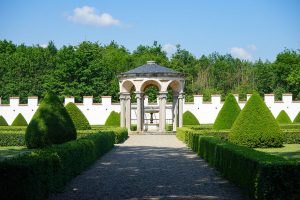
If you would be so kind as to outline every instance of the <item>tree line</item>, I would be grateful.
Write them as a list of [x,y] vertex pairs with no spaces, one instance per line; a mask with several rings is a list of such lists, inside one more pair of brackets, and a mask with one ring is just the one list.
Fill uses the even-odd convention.
[[300,50],[294,50],[286,49],[279,53],[274,62],[258,60],[254,62],[233,58],[230,54],[222,55],[216,52],[196,58],[193,54],[177,45],[177,51],[169,58],[158,42],[154,42],[152,46],[140,45],[132,52],[115,42],[106,45],[85,41],[77,45],[66,45],[58,49],[51,40],[46,48],[36,45],[27,46],[23,44],[18,45],[6,40],[0,40],[0,94],[3,103],[7,103],[10,96],[20,96],[21,103],[25,103],[28,96],[37,96],[42,97],[49,89],[61,97],[72,94],[78,102],[82,101],[82,96],[93,95],[96,102],[100,100],[100,96],[111,95],[114,102],[119,101],[119,88],[117,75],[144,64],[149,60],[153,60],[162,65],[184,73],[186,78],[185,91],[186,101],[192,101],[194,94],[204,94],[204,100],[209,100],[211,94],[221,94],[223,99],[227,93],[239,93],[241,99],[245,99],[247,94],[257,90],[261,95],[265,93],[274,93],[277,100],[281,97],[282,93],[292,93],[294,100],[300,100]]

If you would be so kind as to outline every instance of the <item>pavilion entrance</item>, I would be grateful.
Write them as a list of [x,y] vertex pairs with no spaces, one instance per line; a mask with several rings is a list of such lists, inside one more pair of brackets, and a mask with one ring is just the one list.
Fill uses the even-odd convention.
[[[172,130],[176,132],[176,127],[182,127],[183,100],[184,96],[183,90],[184,84],[184,78],[183,74],[157,64],[153,61],[148,61],[147,64],[141,66],[119,75],[120,94],[121,118],[121,127],[125,127],[129,130],[133,123],[131,119],[134,115],[136,118],[136,132],[141,133],[149,131],[154,132],[165,132],[166,124],[172,124]],[[158,90],[157,104],[155,105],[148,104],[147,96],[145,96],[145,89],[150,86],[155,86]],[[172,89],[173,96],[171,105],[167,104],[168,87]],[[134,87],[135,91],[136,104],[131,103],[131,92]],[[165,110],[169,108],[168,113]],[[167,117],[168,114],[169,120]]]

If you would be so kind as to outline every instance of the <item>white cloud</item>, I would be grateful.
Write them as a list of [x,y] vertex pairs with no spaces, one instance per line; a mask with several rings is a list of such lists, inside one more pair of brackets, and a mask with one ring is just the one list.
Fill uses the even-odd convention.
[[255,51],[257,49],[256,45],[252,44],[248,45],[248,48],[253,51]]
[[251,60],[252,56],[251,54],[244,49],[242,48],[236,47],[232,47],[234,48],[231,48],[230,52],[233,57],[238,58],[244,60]]
[[67,16],[67,19],[73,22],[82,24],[98,26],[109,26],[120,25],[120,21],[118,19],[114,19],[111,15],[107,13],[103,13],[97,14],[95,8],[87,6],[80,7],[78,7],[73,10],[73,14]]
[[170,56],[174,53],[175,53],[177,49],[175,45],[171,44],[165,44],[164,46],[163,44],[162,50],[166,52],[168,56]]
[[48,44],[40,44],[39,46],[43,48],[47,48],[48,46]]

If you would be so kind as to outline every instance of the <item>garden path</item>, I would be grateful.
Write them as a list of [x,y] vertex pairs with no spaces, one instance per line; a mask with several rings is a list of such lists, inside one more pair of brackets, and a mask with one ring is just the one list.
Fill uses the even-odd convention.
[[173,135],[131,135],[127,141],[118,145],[111,151],[98,160],[93,166],[70,182],[63,193],[51,195],[49,199],[53,200],[68,199],[78,199],[82,200],[87,199],[232,199],[247,199],[238,188],[222,178],[218,174],[215,170],[207,165],[205,161],[201,159]]

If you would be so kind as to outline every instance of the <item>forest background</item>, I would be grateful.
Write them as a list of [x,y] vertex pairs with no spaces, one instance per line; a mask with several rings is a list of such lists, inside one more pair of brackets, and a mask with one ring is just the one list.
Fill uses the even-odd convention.
[[[46,48],[38,45],[27,46],[23,44],[18,45],[6,40],[0,40],[0,95],[2,103],[8,103],[11,96],[20,96],[20,103],[26,103],[28,96],[37,96],[41,99],[46,91],[52,90],[59,95],[62,100],[64,96],[74,96],[77,103],[81,102],[83,96],[94,96],[94,102],[100,102],[100,96],[112,96],[113,102],[119,102],[119,86],[117,76],[121,73],[142,65],[151,59],[163,66],[176,70],[185,74],[185,93],[186,101],[193,101],[193,94],[203,94],[205,101],[210,101],[210,94],[222,94],[222,101],[229,92],[239,94],[241,100],[246,100],[246,94],[258,91],[261,95],[274,92],[276,100],[280,100],[282,93],[293,93],[293,100],[300,100],[300,50],[284,49],[277,56],[274,62],[258,60],[253,62],[232,57],[230,54],[222,55],[216,52],[196,58],[193,54],[177,45],[177,51],[170,57],[162,49],[162,45],[155,41],[152,46],[140,45],[131,52],[125,47],[114,42],[106,45],[85,41],[76,46],[66,45],[58,49],[51,40]],[[157,91],[156,87],[149,87],[145,92],[151,103],[156,100]],[[168,99],[171,100],[171,94]]]

